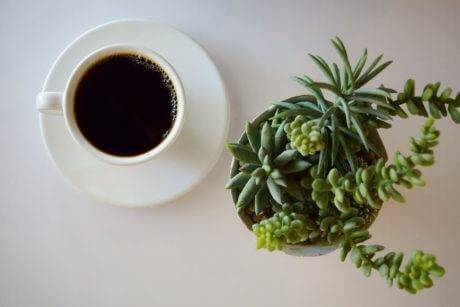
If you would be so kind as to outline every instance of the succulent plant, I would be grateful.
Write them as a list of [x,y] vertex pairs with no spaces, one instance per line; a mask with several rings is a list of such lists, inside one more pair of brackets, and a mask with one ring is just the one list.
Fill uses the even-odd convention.
[[286,137],[284,133],[284,124],[280,125],[276,131],[266,122],[263,126],[260,131],[250,123],[246,123],[246,133],[249,144],[245,145],[234,143],[226,144],[229,150],[241,164],[238,174],[231,178],[226,187],[227,189],[240,188],[242,189],[236,205],[238,210],[242,210],[250,204],[254,204],[255,214],[260,214],[270,207],[269,196],[278,204],[282,204],[286,193],[297,200],[304,201],[304,196],[301,189],[292,178],[291,174],[299,173],[309,168],[312,164],[307,161],[299,159],[299,155],[295,149],[286,149]]
[[299,114],[293,121],[289,123],[284,126],[284,130],[286,133],[287,138],[291,141],[290,145],[304,156],[312,155],[318,151],[322,150],[324,147],[324,141],[319,126],[312,120],[306,121],[304,117]]
[[[309,94],[296,96],[275,103],[252,123],[248,123],[240,143],[231,143],[226,146],[234,157],[231,178],[226,188],[231,189],[235,205],[241,218],[256,236],[257,248],[266,248],[271,251],[282,250],[288,245],[308,247],[323,244],[338,245],[340,252],[340,258],[343,262],[347,257],[368,277],[374,269],[386,280],[389,286],[394,284],[411,293],[433,286],[432,277],[444,276],[444,268],[438,264],[435,257],[422,251],[416,251],[402,269],[403,253],[390,252],[382,255],[384,246],[362,244],[372,237],[367,229],[373,222],[384,202],[391,200],[403,202],[404,197],[396,187],[401,186],[408,188],[426,185],[419,167],[432,165],[434,161],[433,149],[438,143],[440,133],[434,126],[435,120],[449,115],[455,123],[460,123],[460,93],[452,99],[450,87],[442,90],[439,82],[426,85],[420,95],[416,95],[414,82],[411,78],[406,82],[403,91],[399,92],[381,85],[377,87],[363,87],[383,71],[392,61],[380,63],[383,56],[379,56],[366,67],[368,54],[366,49],[355,65],[351,64],[344,43],[337,37],[331,41],[342,62],[341,68],[335,63],[329,64],[320,56],[309,55],[327,78],[327,82],[318,82],[305,75],[293,78],[308,90]],[[410,156],[397,151],[391,164],[387,159],[385,149],[376,131],[390,128],[393,117],[407,118],[409,114],[429,117],[421,129],[420,139],[411,138],[409,144]]]

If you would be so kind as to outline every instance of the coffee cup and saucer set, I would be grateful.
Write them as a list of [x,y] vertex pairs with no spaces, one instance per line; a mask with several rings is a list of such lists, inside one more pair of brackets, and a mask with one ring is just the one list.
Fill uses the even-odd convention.
[[149,21],[135,20],[121,20],[102,25],[90,30],[79,37],[64,50],[51,68],[36,102],[42,136],[51,158],[61,173],[71,184],[95,199],[117,206],[135,208],[158,205],[170,202],[185,194],[198,184],[212,168],[221,154],[228,129],[229,113],[228,100],[224,84],[216,67],[203,48],[186,35],[176,29]]

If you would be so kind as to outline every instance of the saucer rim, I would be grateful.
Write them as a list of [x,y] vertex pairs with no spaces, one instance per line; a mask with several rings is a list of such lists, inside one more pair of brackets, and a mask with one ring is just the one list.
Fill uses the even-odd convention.
[[[216,79],[222,91],[222,96],[224,104],[224,117],[225,121],[220,138],[218,149],[213,156],[213,160],[205,167],[191,185],[177,193],[172,193],[168,196],[158,201],[137,202],[135,205],[114,199],[107,199],[96,194],[91,193],[71,180],[59,165],[54,158],[48,143],[44,123],[44,117],[52,115],[39,114],[39,122],[41,134],[48,156],[53,162],[58,171],[65,179],[69,184],[85,195],[98,202],[113,205],[118,207],[139,209],[165,205],[170,203],[182,197],[191,191],[203,181],[215,167],[222,155],[226,138],[228,135],[230,124],[230,109],[228,92],[221,74],[216,65],[204,47],[180,30],[172,26],[156,22],[146,19],[137,19],[128,18],[124,19],[113,20],[99,25],[84,32],[67,45],[54,61],[49,70],[42,88],[42,91],[50,90],[49,85],[51,77],[55,72],[58,66],[61,65],[66,54],[86,36],[94,32],[110,26],[126,23],[140,23],[149,26],[160,27],[175,32],[181,36],[181,38],[187,40],[198,48],[205,57],[215,74]],[[113,165],[113,167],[124,167],[117,165]],[[155,160],[151,160],[150,163]]]

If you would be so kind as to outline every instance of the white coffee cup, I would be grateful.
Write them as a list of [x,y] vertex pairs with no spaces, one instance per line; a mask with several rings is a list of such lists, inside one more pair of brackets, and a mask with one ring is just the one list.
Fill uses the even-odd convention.
[[[67,127],[71,135],[82,147],[95,156],[105,162],[120,165],[128,165],[141,163],[147,161],[167,149],[177,138],[182,128],[185,116],[185,96],[183,87],[179,77],[171,65],[162,57],[150,49],[142,47],[129,45],[110,45],[94,51],[81,61],[74,69],[67,82],[64,92],[40,92],[36,98],[36,105],[39,112],[46,114],[58,115],[63,116]],[[80,130],[77,124],[74,112],[75,92],[80,81],[87,69],[100,60],[114,54],[126,54],[124,53],[139,55],[150,60],[162,68],[168,76],[173,84],[177,100],[177,108],[176,117],[174,123],[165,139],[159,144],[147,152],[134,156],[115,156],[102,151],[92,145],[85,137]]]

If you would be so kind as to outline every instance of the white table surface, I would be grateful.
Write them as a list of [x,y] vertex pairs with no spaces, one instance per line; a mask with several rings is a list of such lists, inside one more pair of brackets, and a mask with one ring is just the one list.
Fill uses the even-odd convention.
[[[0,174],[0,306],[265,306],[460,306],[459,226],[460,216],[458,197],[460,183],[460,127],[445,119],[438,124],[442,131],[441,145],[436,149],[437,164],[424,172],[429,186],[406,192],[407,205],[388,203],[372,228],[373,242],[382,244],[391,249],[409,252],[418,248],[435,253],[447,270],[445,278],[435,281],[435,287],[412,297],[395,288],[389,289],[377,274],[367,280],[351,263],[341,263],[336,253],[318,258],[298,258],[255,250],[253,237],[238,220],[228,192],[224,190],[230,157],[228,153],[223,154],[217,166],[202,184],[183,198],[164,207],[139,210],[122,209],[98,203],[79,193],[60,176],[48,156],[40,136],[34,98],[41,87],[51,64],[66,45],[82,32],[99,24],[122,18],[146,18],[172,25],[187,33],[207,49],[219,68],[228,87],[232,110],[230,139],[236,139],[244,122],[264,109],[272,101],[302,92],[301,88],[289,80],[289,76],[308,72],[315,76],[320,74],[306,56],[306,52],[320,53],[327,58],[335,57],[328,39],[336,34],[341,35],[355,57],[366,45],[372,55],[382,52],[395,63],[380,78],[389,86],[401,88],[407,78],[414,77],[420,84],[440,80],[460,91],[460,1],[169,1],[144,0],[38,1],[0,0],[0,88],[2,93],[0,131],[2,165]],[[420,120],[397,120],[393,129],[382,134],[389,152],[405,148],[409,137],[417,132]]]

